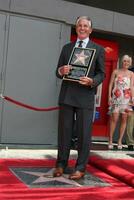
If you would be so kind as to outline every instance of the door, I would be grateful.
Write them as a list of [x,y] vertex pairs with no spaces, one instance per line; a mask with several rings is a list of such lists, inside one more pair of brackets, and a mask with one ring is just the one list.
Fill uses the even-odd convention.
[[[3,84],[4,72],[4,68],[5,60],[3,55],[4,55],[6,44],[6,38],[7,40],[6,35],[7,37],[6,32],[7,34],[6,28],[7,16],[3,14],[0,14],[0,94],[2,93],[3,89]],[[2,131],[2,107],[3,101],[0,97],[0,141],[1,143]]]
[[92,38],[92,40],[99,44],[103,46],[105,51],[105,67],[106,77],[98,94],[98,96],[96,100],[98,101],[99,98],[99,105],[96,105],[95,113],[97,114],[93,124],[93,136],[98,137],[104,139],[108,137],[108,124],[109,120],[108,109],[108,91],[109,83],[111,76],[112,71],[116,68],[117,68],[118,56],[118,43],[113,41],[104,40],[95,38]]
[[109,117],[108,112],[108,91],[109,83],[111,75],[112,72],[115,65],[116,64],[112,61],[106,61],[105,64],[106,77],[101,87],[100,88],[101,91],[97,92],[98,95],[96,95],[96,107],[95,112],[96,114],[93,125],[93,136],[107,137],[108,135],[108,121]]
[[[61,24],[56,22],[44,21],[22,17],[14,16],[10,16],[9,29],[9,33],[7,53],[7,58],[5,70],[4,92],[4,96],[8,96],[14,99],[29,105],[37,107],[46,107],[57,106],[58,93],[59,93],[56,83],[55,71],[57,63],[57,59],[59,55],[60,48],[60,44]],[[58,111],[44,112],[39,112],[28,110],[24,108],[18,106],[7,101],[4,101],[3,109],[2,124],[2,128],[1,143],[16,144],[47,144],[45,145],[53,144],[57,144],[57,119]]]

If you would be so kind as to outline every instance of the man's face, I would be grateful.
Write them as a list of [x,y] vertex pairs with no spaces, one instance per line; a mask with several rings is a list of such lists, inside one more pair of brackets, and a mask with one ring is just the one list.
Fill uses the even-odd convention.
[[80,19],[76,25],[76,32],[79,39],[82,40],[88,37],[89,37],[90,33],[91,35],[92,29],[90,26],[89,21],[85,19],[81,19],[81,21]]

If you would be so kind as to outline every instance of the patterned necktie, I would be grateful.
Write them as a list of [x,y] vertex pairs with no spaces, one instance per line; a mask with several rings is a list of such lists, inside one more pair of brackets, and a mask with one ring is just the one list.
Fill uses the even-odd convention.
[[79,41],[79,43],[78,47],[82,47],[82,45],[83,41]]

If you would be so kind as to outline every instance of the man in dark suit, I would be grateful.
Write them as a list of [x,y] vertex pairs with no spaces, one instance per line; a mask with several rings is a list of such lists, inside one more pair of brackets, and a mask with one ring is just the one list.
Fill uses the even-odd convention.
[[75,166],[75,171],[71,174],[70,174],[69,178],[74,180],[82,178],[85,175],[86,165],[88,162],[90,147],[91,135],[91,131],[93,118],[94,106],[95,94],[97,86],[101,83],[105,77],[104,62],[104,49],[100,46],[93,42],[89,40],[89,36],[92,31],[92,24],[91,20],[86,16],[82,16],[77,19],[76,24],[77,41],[65,45],[62,49],[57,68],[56,73],[57,77],[62,79],[66,75],[70,73],[71,67],[68,63],[72,51],[74,47],[78,47],[82,42],[82,48],[91,48],[96,49],[95,57],[94,58],[88,75],[80,78],[79,82],[76,82],[67,80],[63,80],[59,97],[59,104],[61,108],[59,112],[58,142],[58,154],[57,158],[56,167],[53,174],[54,177],[62,176],[66,167],[67,167],[71,146],[71,141],[73,129],[74,121],[74,114],[76,117],[76,129],[78,140],[78,145],[77,149],[78,153],[78,157]]

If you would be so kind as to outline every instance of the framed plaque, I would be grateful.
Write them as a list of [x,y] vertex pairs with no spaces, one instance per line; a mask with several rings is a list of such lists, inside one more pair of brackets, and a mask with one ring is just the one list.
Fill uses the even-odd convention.
[[68,65],[71,65],[72,67],[69,74],[64,76],[63,79],[73,81],[79,81],[80,77],[87,76],[90,70],[91,65],[95,55],[96,51],[96,49],[88,48],[74,47],[69,60]]

